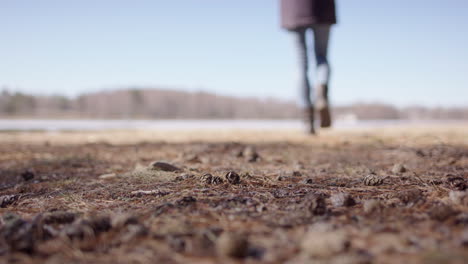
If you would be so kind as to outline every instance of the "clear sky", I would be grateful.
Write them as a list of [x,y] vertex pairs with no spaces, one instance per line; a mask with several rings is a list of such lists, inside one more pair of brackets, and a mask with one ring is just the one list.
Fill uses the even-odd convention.
[[[231,95],[281,98],[291,100],[296,99],[298,94],[294,81],[296,62],[294,47],[290,36],[279,28],[278,0],[83,0],[0,0],[0,87],[36,93],[75,95],[79,93],[128,86],[154,86],[193,91],[202,90]],[[334,104],[344,104],[359,101],[377,101],[393,103],[402,106],[414,103],[432,106],[468,106],[468,0],[337,0],[339,24],[333,29],[330,51],[330,59],[333,67],[332,96]]]

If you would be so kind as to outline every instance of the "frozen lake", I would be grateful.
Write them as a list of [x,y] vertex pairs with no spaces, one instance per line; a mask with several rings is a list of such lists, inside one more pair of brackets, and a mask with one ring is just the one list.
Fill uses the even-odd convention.
[[[45,131],[82,131],[105,130],[130,130],[134,129],[139,130],[203,130],[224,129],[247,130],[295,129],[302,129],[304,124],[299,120],[53,120],[31,119],[0,119],[0,131],[9,131],[13,130],[22,131],[38,130]],[[334,129],[373,128],[397,127],[414,126],[456,124],[468,124],[468,121],[446,121],[420,120],[416,121],[410,120],[383,120],[361,121],[341,121],[339,120],[334,123]]]

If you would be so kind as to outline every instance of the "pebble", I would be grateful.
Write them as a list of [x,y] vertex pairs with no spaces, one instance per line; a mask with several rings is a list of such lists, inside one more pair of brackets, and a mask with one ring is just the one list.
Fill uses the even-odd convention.
[[102,216],[92,216],[89,220],[89,224],[93,229],[95,233],[107,232],[108,231],[112,228],[111,218],[110,217],[105,215],[100,215]]
[[196,203],[197,199],[191,196],[186,196],[182,198],[175,202],[177,203],[174,203],[178,206],[182,206],[182,207],[191,205],[195,203]]
[[380,211],[383,207],[380,201],[381,200],[371,199],[363,202],[363,208],[365,213],[372,213],[378,211]]
[[312,194],[305,197],[306,201],[306,205],[308,209],[312,215],[324,215],[327,211],[325,200],[322,195],[318,194]]
[[283,181],[287,178],[281,175],[280,175],[276,177],[276,180],[279,181]]
[[350,241],[348,237],[344,232],[340,231],[323,231],[309,230],[304,237],[301,244],[301,248],[303,253],[310,257],[317,258],[330,258],[340,253],[344,252],[348,249],[350,245]]
[[186,243],[184,239],[179,237],[173,236],[169,236],[166,240],[171,249],[172,249],[177,252],[184,252],[186,248]]
[[112,227],[111,218],[108,216],[93,216],[88,219],[81,219],[77,221],[70,225],[66,226],[63,230],[64,234],[71,239],[76,239],[80,240],[87,239],[92,239],[100,233],[109,231]]
[[116,178],[117,176],[117,174],[113,173],[109,173],[111,174],[104,174],[99,176],[98,178],[103,180],[107,180]]
[[302,182],[305,184],[313,184],[314,183],[313,179],[309,178],[306,179]]
[[398,163],[394,165],[392,169],[392,172],[395,174],[405,173],[407,171],[406,167],[402,164],[401,164]]
[[467,248],[468,248],[468,229],[465,229],[461,235],[460,242],[459,241],[460,246]]
[[450,206],[445,204],[440,203],[442,204],[437,204],[431,207],[428,213],[431,218],[438,221],[442,221],[441,222],[446,220],[452,216],[453,216],[459,213]]
[[302,173],[299,171],[293,171],[292,174],[293,177],[298,177],[302,176]]
[[134,239],[139,237],[143,237],[147,236],[149,232],[148,230],[149,229],[144,226],[140,224],[130,224],[126,226],[126,230],[125,231],[122,235],[120,239],[122,243],[127,243]]
[[71,225],[66,226],[62,231],[66,236],[72,240],[81,240],[89,238],[91,238],[94,236],[94,232],[91,226],[88,225],[87,222],[83,221],[80,221],[76,222]]
[[452,203],[461,205],[468,206],[468,191],[453,191],[453,190],[449,192],[449,198]]
[[31,170],[27,170],[22,173],[21,172],[21,177],[22,177],[24,181],[28,181],[33,179],[35,177],[35,173]]
[[415,203],[424,198],[423,193],[421,190],[417,189],[410,189],[408,190],[404,190],[396,192],[393,196],[394,198],[398,198],[402,203],[406,204]]
[[194,154],[187,154],[186,155],[185,154],[183,158],[186,162],[193,163],[201,163],[201,161],[198,155]]
[[169,194],[170,194],[170,192],[159,190],[135,190],[137,191],[132,191],[130,194],[133,196],[140,197],[146,195],[150,195],[160,197],[165,196]]
[[162,171],[171,172],[180,171],[181,169],[177,167],[176,166],[164,161],[154,161],[156,162],[152,162],[149,167],[154,170],[158,170]]
[[33,236],[34,232],[34,225],[31,223],[24,220],[20,217],[14,214],[6,214],[1,217],[4,223],[2,230],[1,236],[7,244],[9,250],[13,251],[17,251],[32,254],[35,248],[35,241]]
[[216,245],[217,252],[219,256],[234,258],[238,259],[247,257],[249,245],[247,237],[243,235],[234,233],[228,233],[224,232],[218,239]]
[[76,213],[64,211],[51,211],[53,212],[48,212],[43,215],[43,220],[45,224],[64,224],[71,223],[76,219],[77,215]]
[[243,151],[243,155],[246,160],[246,161],[251,162],[256,162],[260,156],[259,155],[254,147],[250,146],[247,146]]
[[138,217],[137,217],[133,215],[123,214],[119,214],[112,217],[112,219],[111,224],[113,228],[121,228],[128,225],[138,225],[139,223]]
[[194,175],[189,173],[182,173],[182,174],[176,177],[175,177],[174,181],[183,181],[194,177]]
[[344,207],[342,206],[348,207],[356,205],[356,202],[354,198],[348,193],[345,193],[342,192],[334,194],[330,197],[330,199],[332,203],[335,207]]

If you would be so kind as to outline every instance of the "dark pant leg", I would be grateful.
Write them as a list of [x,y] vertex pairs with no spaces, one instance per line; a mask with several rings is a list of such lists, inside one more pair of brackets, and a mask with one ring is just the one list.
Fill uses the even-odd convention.
[[309,65],[308,62],[308,57],[306,35],[307,29],[300,29],[293,32],[292,33],[294,37],[295,44],[298,57],[298,74],[297,78],[299,86],[301,97],[300,102],[302,107],[311,107],[312,105],[310,94],[311,92],[310,84],[308,74]]

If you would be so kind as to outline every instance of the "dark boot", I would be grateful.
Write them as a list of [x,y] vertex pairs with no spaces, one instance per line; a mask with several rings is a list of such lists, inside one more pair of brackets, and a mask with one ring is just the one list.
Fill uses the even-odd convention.
[[314,134],[315,134],[314,121],[314,107],[312,106],[304,109],[304,120],[306,124],[307,128],[307,133]]
[[331,125],[331,119],[329,103],[328,96],[328,85],[319,85],[316,89],[316,99],[315,103],[317,112],[319,113],[320,119],[320,126],[323,128],[330,127]]

